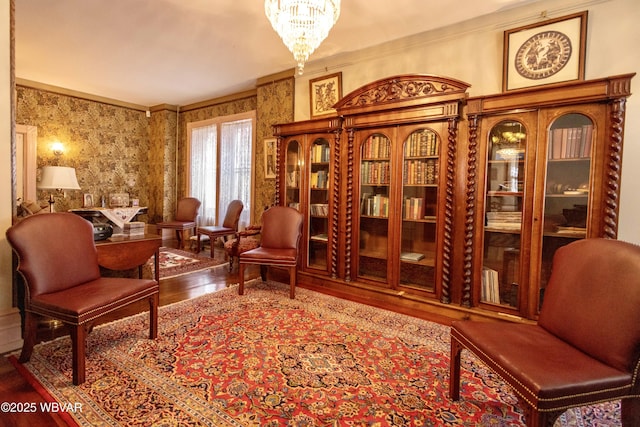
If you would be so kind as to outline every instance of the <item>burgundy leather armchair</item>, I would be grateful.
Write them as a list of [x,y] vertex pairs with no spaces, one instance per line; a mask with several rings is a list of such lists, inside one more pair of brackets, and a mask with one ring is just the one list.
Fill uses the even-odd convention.
[[267,266],[285,267],[289,270],[290,288],[290,298],[294,299],[296,282],[299,247],[302,231],[303,215],[293,208],[281,206],[274,206],[265,211],[262,216],[261,240],[260,247],[240,253],[239,258],[239,295],[244,294],[244,269],[246,264],[260,264],[262,281],[266,281]]
[[522,406],[528,426],[550,426],[568,408],[622,399],[622,426],[640,426],[640,269],[640,247],[622,241],[593,238],[576,241],[559,249],[554,256],[552,271],[537,324],[494,323],[467,321],[453,321],[451,333],[450,398],[459,400],[461,350],[466,349],[472,352],[511,386],[517,395]]
[[23,319],[23,346],[19,360],[22,364],[30,359],[36,340],[38,318],[42,316],[59,320],[69,328],[72,344],[72,358],[73,384],[77,385],[85,382],[85,367],[86,337],[95,321],[102,316],[139,300],[148,300],[150,312],[149,339],[157,338],[157,311],[159,299],[159,284],[154,280],[122,278],[104,278],[100,276],[97,253],[93,238],[93,226],[83,218],[71,213],[51,213],[46,215],[34,215],[7,229],[6,236],[18,258],[17,270],[23,278],[24,284]]

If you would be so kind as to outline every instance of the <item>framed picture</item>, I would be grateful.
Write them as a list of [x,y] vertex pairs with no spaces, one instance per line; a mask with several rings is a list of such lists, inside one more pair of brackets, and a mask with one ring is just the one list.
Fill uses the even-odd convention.
[[85,208],[89,208],[94,207],[94,198],[92,194],[86,193],[83,196],[83,207]]
[[587,19],[588,11],[581,12],[505,31],[504,36],[503,71],[503,91],[507,91],[529,87],[564,82],[574,80],[584,80]]
[[336,110],[332,108],[334,104],[338,102],[342,96],[342,72],[337,73],[309,80],[310,90],[310,106],[311,118],[315,118],[327,115],[335,114]]
[[276,178],[276,160],[277,140],[274,138],[264,139],[264,146],[265,178],[270,179]]

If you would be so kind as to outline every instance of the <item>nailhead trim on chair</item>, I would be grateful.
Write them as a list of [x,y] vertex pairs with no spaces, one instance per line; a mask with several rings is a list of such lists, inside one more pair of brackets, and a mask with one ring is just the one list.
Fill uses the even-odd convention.
[[[48,310],[44,309],[36,311],[30,308],[24,309],[34,314],[45,315],[52,317],[69,324],[78,326],[80,325],[96,319],[104,315],[119,309],[123,307],[121,301],[116,301],[114,302],[88,311],[85,313],[90,314],[99,311],[101,312],[88,318],[80,323],[64,320],[60,318],[61,314],[56,311]],[[158,285],[154,291],[147,289],[142,290],[136,294],[130,295],[132,298],[127,304],[152,296],[160,289]],[[119,304],[117,306],[110,309],[106,308],[115,304]]]
[[[454,336],[452,334],[451,338],[456,340],[460,344],[469,350],[473,347],[473,351],[483,355],[484,358],[494,364],[497,367],[486,365],[495,373],[504,378],[509,378],[533,396],[536,394],[514,377],[508,372],[501,369],[498,373],[498,363],[472,343],[466,340],[461,341],[461,337]],[[592,392],[569,395],[557,398],[539,398],[538,402],[551,402],[592,395],[608,392],[615,392],[622,390],[631,389],[632,385],[600,390],[596,392]],[[528,397],[523,395],[518,389],[511,387],[517,394],[533,408],[540,412],[552,412],[569,409],[573,407],[582,406],[588,403],[580,403],[545,409],[539,409],[537,405],[532,402]],[[587,402],[590,404],[608,402],[616,398],[605,398],[600,400]],[[636,376],[634,373],[632,384],[635,383]],[[636,368],[636,375],[638,370],[638,365]],[[619,396],[627,398],[628,396]]]

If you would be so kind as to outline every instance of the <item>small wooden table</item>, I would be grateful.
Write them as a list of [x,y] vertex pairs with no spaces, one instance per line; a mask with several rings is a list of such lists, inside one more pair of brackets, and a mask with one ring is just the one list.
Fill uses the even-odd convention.
[[112,270],[129,270],[138,267],[138,272],[140,279],[142,276],[142,267],[153,254],[154,258],[154,274],[155,280],[159,282],[159,249],[162,243],[162,236],[151,234],[146,234],[139,236],[115,235],[105,240],[95,242],[98,255],[98,262],[100,266]]

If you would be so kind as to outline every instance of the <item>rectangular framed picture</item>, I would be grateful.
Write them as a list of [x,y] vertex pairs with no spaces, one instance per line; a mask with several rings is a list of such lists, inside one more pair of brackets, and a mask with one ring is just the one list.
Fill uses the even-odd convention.
[[504,36],[503,71],[503,92],[524,88],[576,80],[584,80],[585,64],[587,22],[588,11],[581,12],[505,31]]
[[86,208],[90,208],[94,207],[94,197],[92,194],[86,193],[84,194],[83,195],[83,207]]
[[277,143],[277,139],[274,138],[264,139],[264,160],[265,174],[265,178],[270,179],[276,178],[276,161]]
[[337,73],[309,80],[310,91],[309,93],[311,118],[315,118],[335,114],[336,110],[332,108],[334,104],[338,102],[342,96],[342,72]]

